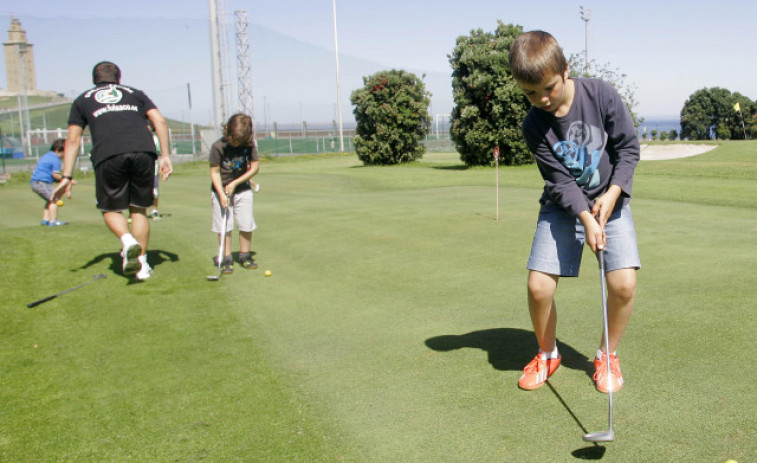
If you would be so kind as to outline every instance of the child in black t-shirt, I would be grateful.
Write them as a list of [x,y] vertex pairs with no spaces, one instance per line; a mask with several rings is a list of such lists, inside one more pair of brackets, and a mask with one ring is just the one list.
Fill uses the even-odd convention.
[[[211,146],[209,157],[212,197],[211,195],[213,216],[212,230],[219,235],[220,244],[224,216],[226,220],[226,235],[224,255],[216,258],[223,259],[222,270],[225,274],[233,272],[230,237],[235,220],[239,231],[240,252],[238,261],[245,269],[254,269],[258,268],[250,252],[252,231],[257,229],[253,214],[253,192],[258,190],[257,185],[250,179],[259,172],[259,161],[251,117],[240,113],[232,116],[224,127],[224,135]],[[229,211],[224,215],[223,210]]]

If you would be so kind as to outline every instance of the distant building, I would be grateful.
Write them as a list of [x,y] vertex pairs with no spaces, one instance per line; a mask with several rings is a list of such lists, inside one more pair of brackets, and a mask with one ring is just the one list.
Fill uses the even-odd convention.
[[28,42],[26,32],[22,27],[19,19],[11,16],[11,21],[7,41],[3,43],[5,58],[7,90],[0,89],[0,97],[21,95],[25,93],[30,96],[39,96],[52,97],[54,101],[65,100],[62,95],[54,91],[44,91],[37,89],[36,74],[33,49],[34,45]]
[[4,44],[7,85],[7,93],[12,94],[22,94],[25,90],[29,95],[37,94],[36,77],[34,62],[33,44],[29,43],[26,36],[26,31],[22,29],[20,20],[12,16],[7,40]]

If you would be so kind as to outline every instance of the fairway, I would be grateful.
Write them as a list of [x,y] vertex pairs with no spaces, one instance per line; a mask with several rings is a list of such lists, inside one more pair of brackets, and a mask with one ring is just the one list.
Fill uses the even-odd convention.
[[[238,462],[555,462],[599,459],[609,462],[748,462],[757,455],[755,376],[747,364],[757,324],[753,310],[757,296],[757,142],[727,142],[706,154],[679,160],[642,162],[637,169],[632,203],[642,261],[635,311],[619,352],[626,384],[615,396],[615,442],[596,446],[582,441],[582,434],[607,427],[607,397],[593,389],[591,362],[601,337],[601,303],[596,261],[586,249],[579,279],[561,279],[558,294],[558,344],[565,360],[546,387],[530,392],[518,390],[517,379],[537,348],[528,313],[525,270],[543,184],[535,166],[499,168],[499,221],[495,220],[494,168],[464,168],[454,153],[433,153],[408,166],[363,167],[354,155],[303,156],[261,160],[252,247],[259,270],[242,269],[208,283],[218,242],[210,230],[210,182],[206,164],[180,165],[161,189],[162,221],[153,223],[149,259],[156,273],[144,283],[134,283],[121,275],[118,244],[94,208],[93,176],[83,177],[59,215],[66,227],[39,227],[42,203],[21,178],[0,186],[0,269],[2,296],[0,319],[0,462],[51,461]],[[108,277],[29,309],[26,304],[87,282],[100,273]],[[235,231],[232,249],[240,248]]]

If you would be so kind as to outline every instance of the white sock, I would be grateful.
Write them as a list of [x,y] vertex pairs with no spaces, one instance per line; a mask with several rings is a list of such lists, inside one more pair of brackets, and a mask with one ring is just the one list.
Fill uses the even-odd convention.
[[134,238],[132,234],[127,232],[123,235],[122,235],[120,239],[124,247],[128,247],[138,243],[136,239]]
[[539,349],[539,353],[544,353],[546,358],[549,359],[555,359],[559,357],[559,353],[556,345],[555,348],[550,352],[545,352],[541,349]]
[[147,265],[147,255],[145,254],[138,256],[138,259],[140,263],[143,267]]
[[[600,349],[598,349],[596,355],[595,359],[602,359],[602,357],[604,353],[604,351]],[[610,354],[612,355],[616,355],[616,351],[615,351]]]

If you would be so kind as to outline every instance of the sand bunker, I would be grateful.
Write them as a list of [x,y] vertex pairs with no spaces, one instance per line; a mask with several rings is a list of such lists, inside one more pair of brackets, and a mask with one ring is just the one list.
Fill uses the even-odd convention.
[[665,160],[681,158],[693,156],[701,154],[711,150],[717,147],[717,145],[693,144],[667,144],[655,145],[642,144],[640,156],[642,161],[651,160]]

